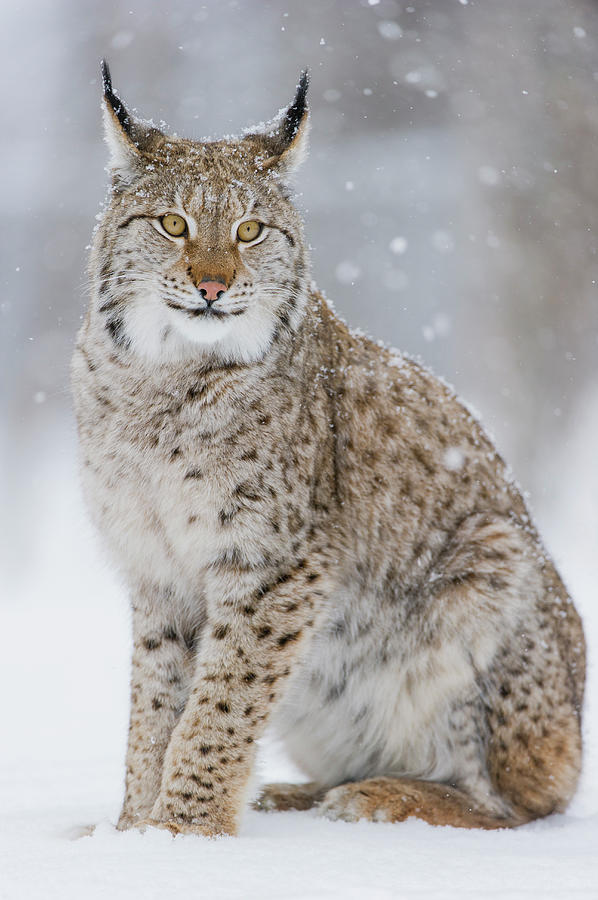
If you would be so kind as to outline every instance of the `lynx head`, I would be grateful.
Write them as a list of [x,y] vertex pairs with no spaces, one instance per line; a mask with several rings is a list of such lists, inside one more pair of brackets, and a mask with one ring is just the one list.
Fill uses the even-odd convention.
[[308,127],[307,72],[302,74],[294,100],[267,125],[247,132],[237,139],[197,142],[169,135],[130,114],[112,88],[108,65],[102,62],[105,133],[111,156],[112,188],[107,208],[95,237],[91,267],[95,288],[92,308],[107,336],[122,352],[138,354],[159,362],[192,358],[220,364],[255,361],[263,356],[277,338],[298,328],[307,295],[307,258],[300,217],[289,199],[288,178],[306,153]]

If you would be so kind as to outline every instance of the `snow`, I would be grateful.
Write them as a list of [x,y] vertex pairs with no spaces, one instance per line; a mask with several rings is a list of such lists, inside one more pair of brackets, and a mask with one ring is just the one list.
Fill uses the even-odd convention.
[[500,174],[492,165],[483,165],[478,168],[478,177],[481,183],[490,186],[496,186],[500,180]]
[[361,273],[360,267],[350,260],[343,260],[336,265],[335,274],[338,281],[343,284],[352,284],[360,277]]
[[395,236],[390,243],[390,248],[391,252],[395,254],[400,255],[404,254],[407,250],[408,242],[406,238],[402,236]]
[[403,31],[396,21],[389,20],[385,20],[378,23],[378,30],[381,36],[389,40],[397,40],[403,35]]
[[[175,837],[161,831],[117,833],[115,824],[121,798],[128,704],[129,617],[125,594],[103,557],[83,511],[76,482],[73,439],[64,446],[65,429],[60,441],[47,443],[42,463],[32,473],[31,492],[36,498],[29,543],[13,570],[22,573],[7,584],[1,665],[4,722],[0,779],[0,899],[5,900],[59,900],[186,897],[315,900],[327,898],[493,898],[595,898],[598,894],[598,751],[598,679],[595,666],[590,668],[586,728],[586,764],[581,789],[567,813],[509,832],[488,833],[433,827],[413,819],[401,824],[327,822],[311,812],[263,813],[247,811],[239,838]],[[592,570],[598,515],[590,500],[597,483],[583,486],[577,472],[592,470],[591,433],[598,433],[598,409],[590,402],[580,413],[567,460],[554,461],[560,472],[569,471],[550,500],[548,538],[584,615],[591,651],[598,643],[598,612],[594,604],[595,576]],[[272,740],[263,742],[258,773],[261,780],[292,780],[300,777]],[[89,824],[98,824],[93,836],[80,836]]]
[[440,253],[451,253],[455,248],[455,240],[453,236],[449,231],[438,229],[432,234],[432,246]]
[[463,467],[465,459],[463,452],[457,447],[450,447],[445,451],[443,461],[446,468],[452,471],[458,471]]

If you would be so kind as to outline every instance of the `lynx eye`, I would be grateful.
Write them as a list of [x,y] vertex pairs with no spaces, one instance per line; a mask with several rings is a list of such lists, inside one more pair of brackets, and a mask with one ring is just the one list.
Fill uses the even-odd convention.
[[181,216],[174,214],[167,214],[160,219],[161,224],[164,229],[169,235],[179,237],[186,233],[187,229],[187,223]]
[[253,220],[245,221],[237,228],[237,236],[240,241],[245,242],[249,242],[254,240],[262,233],[263,226],[260,222]]

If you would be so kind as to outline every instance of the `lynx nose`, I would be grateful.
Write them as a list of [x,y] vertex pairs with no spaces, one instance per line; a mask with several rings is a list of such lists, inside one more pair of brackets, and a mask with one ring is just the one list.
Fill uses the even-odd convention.
[[227,289],[227,285],[223,282],[210,280],[211,281],[203,281],[198,284],[197,288],[202,296],[208,303],[209,305],[220,297]]

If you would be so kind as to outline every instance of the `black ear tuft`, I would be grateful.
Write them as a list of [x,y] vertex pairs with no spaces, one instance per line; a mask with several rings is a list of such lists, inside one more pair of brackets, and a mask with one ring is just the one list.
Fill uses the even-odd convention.
[[307,106],[307,92],[309,84],[309,73],[307,69],[304,69],[301,74],[295,97],[293,102],[288,108],[285,115],[281,136],[285,142],[291,142],[295,136],[304,117]]
[[109,67],[106,59],[101,59],[101,69],[104,97],[120,124],[122,129],[128,134],[130,134],[131,128],[131,119],[124,105],[114,92],[112,86],[112,81]]

